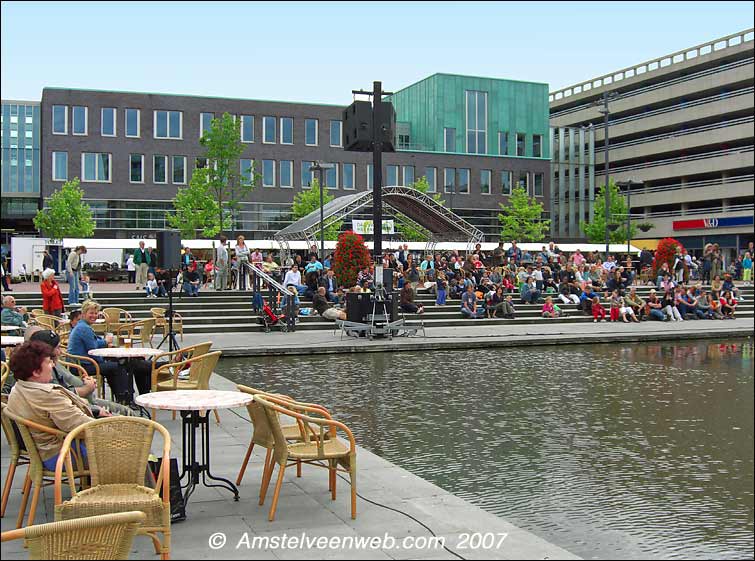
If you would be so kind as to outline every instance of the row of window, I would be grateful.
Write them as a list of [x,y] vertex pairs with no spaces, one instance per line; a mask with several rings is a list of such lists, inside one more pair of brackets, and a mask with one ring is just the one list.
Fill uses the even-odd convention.
[[[526,133],[515,133],[515,154],[509,154],[511,147],[508,131],[498,131],[498,155],[506,156],[507,155],[526,156]],[[472,129],[468,129],[467,134],[467,152],[472,153],[487,154],[487,141],[486,132]],[[456,133],[456,128],[445,127],[444,130],[444,152],[457,152]],[[543,157],[543,135],[532,135],[532,157]],[[473,150],[468,149],[471,146]]]
[[[156,184],[168,184],[185,185],[187,181],[187,157],[178,155],[152,155],[152,182]],[[526,192],[542,198],[544,189],[544,173],[518,172],[503,170],[496,173],[499,188],[495,190],[502,195],[510,195],[515,185],[524,188]],[[263,159],[255,171],[260,174],[262,187],[294,188],[294,160],[273,160]],[[86,182],[112,182],[112,156],[108,153],[82,153],[82,180]],[[341,163],[324,170],[323,181],[325,188],[351,190],[356,189],[356,163]],[[470,194],[470,168],[443,168],[443,192],[447,194]],[[385,185],[411,185],[415,180],[415,166],[410,166],[386,165]],[[134,183],[145,183],[145,156],[141,154],[129,154],[129,182]],[[66,181],[68,177],[68,152],[57,152],[53,153],[52,177],[53,181]],[[301,161],[301,188],[309,188],[317,175],[311,168],[315,162]],[[480,193],[488,195],[493,192],[494,170],[480,170]],[[253,159],[240,159],[240,176],[243,183],[250,184],[255,163]],[[438,180],[438,167],[425,167],[423,176],[428,180],[430,194],[437,192]],[[367,185],[370,190],[373,186],[372,165],[367,164]],[[207,159],[197,159],[196,167],[207,167]]]
[[[294,119],[290,117],[262,116],[262,143],[267,144],[275,144],[294,145]],[[153,115],[153,138],[183,140],[183,111],[154,110]],[[141,109],[126,108],[122,111],[125,127],[125,138],[141,138]],[[85,106],[72,106],[71,134],[84,136],[89,134],[88,125],[88,116],[89,108]],[[53,135],[67,135],[69,130],[68,105],[52,105]],[[101,108],[100,135],[104,137],[117,137],[117,108]],[[233,117],[240,119],[240,138],[243,143],[255,143],[254,123],[255,115],[240,115]],[[319,119],[304,119],[304,144],[308,146],[318,146]],[[342,122],[338,120],[330,120],[330,147],[342,147]],[[200,116],[199,139],[209,130],[216,114],[209,112],[201,112]]]

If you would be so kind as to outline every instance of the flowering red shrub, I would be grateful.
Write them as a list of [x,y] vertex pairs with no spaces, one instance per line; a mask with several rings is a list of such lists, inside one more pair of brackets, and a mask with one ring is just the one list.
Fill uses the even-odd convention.
[[678,246],[683,250],[684,248],[683,244],[677,240],[669,237],[670,238],[665,238],[659,242],[657,247],[652,265],[653,273],[656,274],[664,262],[668,263],[670,270],[673,270],[674,258]]
[[371,261],[370,253],[365,244],[362,236],[350,230],[339,235],[334,257],[334,272],[339,281],[343,286],[350,287],[355,285],[359,271],[370,265]]

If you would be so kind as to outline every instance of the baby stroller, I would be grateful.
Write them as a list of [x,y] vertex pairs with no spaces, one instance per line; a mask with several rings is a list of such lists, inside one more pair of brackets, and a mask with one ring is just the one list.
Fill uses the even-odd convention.
[[288,328],[285,314],[278,315],[267,303],[263,301],[262,313],[260,315],[257,319],[258,323],[263,326],[265,332],[269,333],[273,327],[279,327],[282,332],[287,332]]

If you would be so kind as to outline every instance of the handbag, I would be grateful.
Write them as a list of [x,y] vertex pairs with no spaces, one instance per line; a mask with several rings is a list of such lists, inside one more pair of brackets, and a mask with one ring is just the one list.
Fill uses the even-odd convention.
[[[186,519],[185,507],[183,495],[180,484],[180,480],[177,459],[171,457],[169,466],[170,476],[170,485],[169,489],[171,509],[171,523],[182,521]],[[163,458],[156,458],[158,459],[149,461],[150,470],[154,478],[157,479]],[[162,497],[162,488],[159,495]]]

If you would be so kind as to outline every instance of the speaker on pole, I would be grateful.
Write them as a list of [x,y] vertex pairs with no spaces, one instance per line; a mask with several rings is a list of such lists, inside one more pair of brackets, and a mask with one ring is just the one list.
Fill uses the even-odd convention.
[[181,237],[179,231],[158,231],[156,237],[157,241],[158,265],[161,268],[171,270],[179,270],[181,267]]

